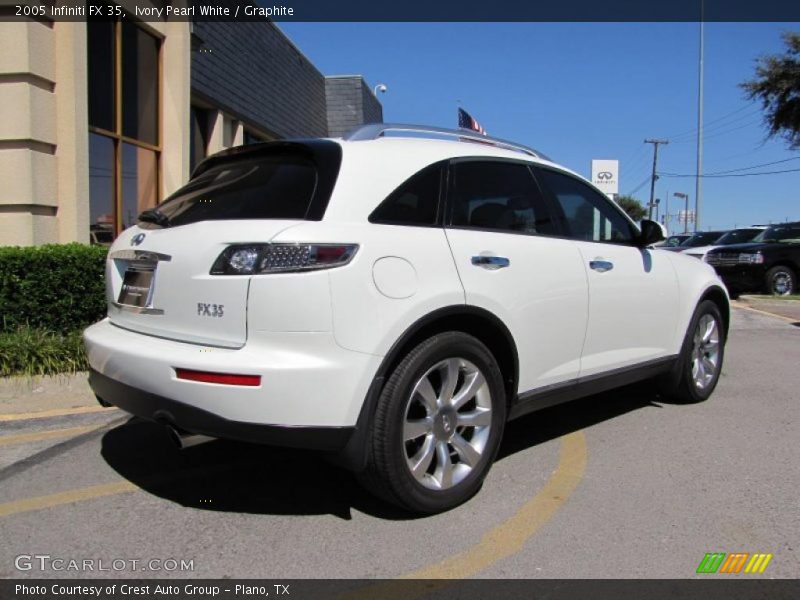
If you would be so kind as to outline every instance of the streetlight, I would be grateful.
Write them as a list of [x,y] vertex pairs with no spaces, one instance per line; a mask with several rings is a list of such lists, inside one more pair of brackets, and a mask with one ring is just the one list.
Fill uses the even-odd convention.
[[388,91],[388,87],[384,84],[382,83],[377,85],[376,85],[373,90],[374,94],[377,98],[378,92],[385,93]]
[[684,233],[688,233],[688,203],[689,197],[687,193],[676,192],[672,195],[679,198],[683,198],[685,202],[684,219]]

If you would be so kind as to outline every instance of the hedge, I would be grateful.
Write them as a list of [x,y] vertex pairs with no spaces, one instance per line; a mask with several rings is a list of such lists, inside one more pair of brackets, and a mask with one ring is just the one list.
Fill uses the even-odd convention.
[[35,247],[0,247],[0,332],[17,332],[20,327],[27,327],[62,333],[77,331],[105,316],[106,311],[104,270],[107,248],[73,243],[61,245],[47,245]]

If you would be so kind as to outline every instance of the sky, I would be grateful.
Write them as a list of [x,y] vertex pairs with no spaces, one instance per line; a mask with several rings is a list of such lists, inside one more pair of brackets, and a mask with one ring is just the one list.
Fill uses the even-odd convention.
[[[592,158],[620,160],[620,193],[633,195],[645,204],[649,199],[653,149],[644,138],[667,138],[671,143],[659,149],[658,172],[693,175],[696,171],[699,23],[279,23],[280,27],[324,75],[362,74],[371,87],[383,82],[389,90],[380,96],[386,122],[411,123],[456,128],[459,103],[492,135],[534,147],[561,164],[589,178]],[[738,84],[753,77],[757,56],[783,52],[782,31],[800,31],[800,23],[705,23],[704,174],[735,170],[737,174],[800,168],[800,151],[791,151],[782,139],[767,139],[760,105],[747,100]],[[800,170],[770,175],[703,179],[699,227],[705,230],[800,219]],[[675,192],[689,193],[691,206],[695,200],[695,177],[663,177],[656,182],[656,193],[662,214],[668,197],[671,215],[683,208]],[[676,232],[684,228],[673,218],[668,227]],[[754,169],[739,169],[783,161]]]

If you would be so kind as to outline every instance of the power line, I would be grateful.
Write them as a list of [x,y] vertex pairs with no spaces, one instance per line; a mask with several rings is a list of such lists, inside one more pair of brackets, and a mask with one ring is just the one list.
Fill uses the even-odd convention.
[[[799,172],[800,168],[794,169],[749,173],[727,174],[708,174],[698,175],[702,178],[717,178],[738,177],[742,177],[777,174],[793,172]],[[660,176],[676,178],[694,178],[699,176],[696,174],[675,174],[659,173]]]
[[[786,159],[764,163],[722,171],[707,173],[704,175],[719,175],[750,170],[767,166],[784,163],[796,160],[800,160],[800,156]],[[665,172],[661,172],[660,175],[671,176],[684,176],[681,174],[669,173]],[[688,176],[696,176],[694,175],[685,175]]]
[[[713,124],[718,123],[742,111],[752,107],[755,103],[755,101],[751,101],[750,103],[744,105],[733,111],[722,116],[707,122],[707,124],[702,128],[704,132],[707,127]],[[699,128],[695,128],[690,130],[685,131],[668,136],[669,139],[676,138],[682,138],[686,136],[695,136]],[[749,114],[753,114],[761,110],[759,107],[758,109]]]
[[639,185],[626,195],[631,196],[637,192],[649,182],[651,177],[650,175],[647,175],[642,181]]

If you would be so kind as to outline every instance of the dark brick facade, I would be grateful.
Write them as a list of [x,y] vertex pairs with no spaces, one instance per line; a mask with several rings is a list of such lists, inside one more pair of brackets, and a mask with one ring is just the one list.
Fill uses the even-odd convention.
[[361,76],[335,76],[337,77],[326,77],[327,119],[328,130],[331,137],[340,137],[356,126],[367,123],[383,122],[382,106]]
[[325,78],[276,26],[266,20],[247,22],[206,21],[194,23],[194,38],[191,69],[191,84],[193,97],[203,100],[244,122],[282,138],[324,136],[328,135]]

